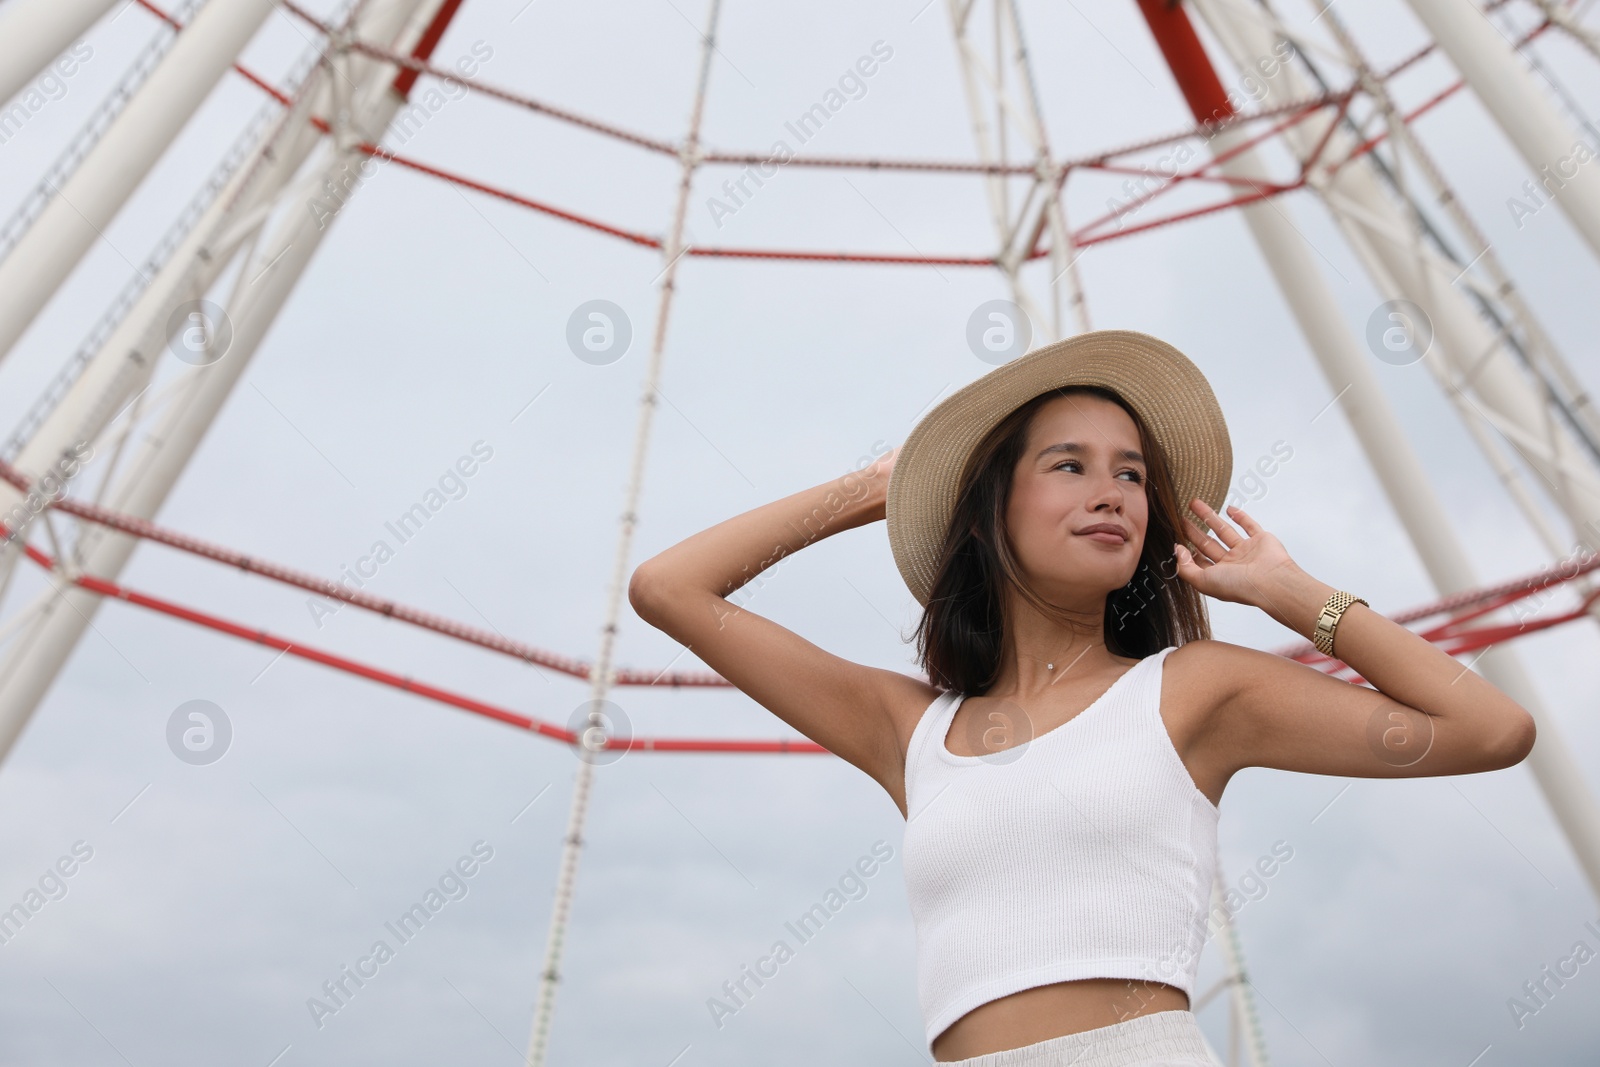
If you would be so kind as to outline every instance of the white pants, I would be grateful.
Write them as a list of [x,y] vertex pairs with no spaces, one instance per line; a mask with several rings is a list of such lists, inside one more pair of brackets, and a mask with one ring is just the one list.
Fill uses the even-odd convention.
[[1178,1009],[1149,1013],[1114,1024],[1049,1039],[1021,1047],[994,1052],[955,1061],[937,1061],[937,1067],[1216,1067],[1192,1011]]

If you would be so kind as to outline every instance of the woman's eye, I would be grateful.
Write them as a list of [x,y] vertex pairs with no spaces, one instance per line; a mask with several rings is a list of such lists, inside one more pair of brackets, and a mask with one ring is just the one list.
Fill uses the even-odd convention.
[[[1057,464],[1051,469],[1056,470],[1061,470],[1066,468],[1081,469],[1081,464],[1076,460],[1069,459]],[[1142,483],[1144,479],[1141,473],[1136,470],[1130,469],[1119,472],[1119,476],[1123,475],[1130,476],[1133,483],[1138,484]]]

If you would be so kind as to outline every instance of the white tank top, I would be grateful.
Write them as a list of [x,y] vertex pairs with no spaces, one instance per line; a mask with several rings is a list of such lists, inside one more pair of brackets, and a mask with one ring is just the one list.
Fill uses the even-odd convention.
[[[981,1004],[1034,986],[1092,977],[1160,981],[1193,994],[1200,951],[1204,945],[1216,856],[1218,809],[1199,790],[1175,749],[1159,712],[1162,664],[1174,645],[1139,661],[1081,714],[1017,747],[982,756],[957,756],[943,743],[962,697],[953,691],[942,694],[926,709],[911,738],[906,763],[907,822],[903,844],[903,872],[916,933],[918,997],[929,1046],[950,1024]],[[1129,1009],[1141,1001],[1130,989]]]

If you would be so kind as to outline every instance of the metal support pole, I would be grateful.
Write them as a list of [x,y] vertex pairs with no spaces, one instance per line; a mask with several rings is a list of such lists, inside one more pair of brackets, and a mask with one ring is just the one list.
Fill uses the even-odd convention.
[[601,640],[592,670],[587,727],[579,732],[578,763],[560,860],[526,1061],[529,1067],[543,1067],[547,1053],[556,984],[559,979],[594,771],[590,747],[605,738],[605,725],[600,710],[614,678],[613,656],[617,624],[626,587],[636,521],[672,302],[676,288],[676,271],[685,251],[684,232],[693,177],[701,159],[700,133],[720,12],[720,0],[710,0],[687,136],[680,153],[680,177],[673,220],[662,250],[664,265],[652,343],[635,431],[631,464],[601,632]]
[[[304,206],[325,196],[325,182],[353,196],[360,186],[360,169],[372,161],[358,149],[339,151],[328,140],[323,147],[324,160],[283,193],[295,209],[284,213],[271,237],[256,244],[241,266],[225,309],[233,329],[232,345],[218,361],[187,370],[158,427],[140,443],[138,454],[113,486],[107,501],[115,510],[148,519],[156,514],[284,304],[331,224]],[[65,587],[51,574],[52,587],[40,595],[48,603],[28,630],[14,638],[0,667],[0,757],[8,752],[98,609],[102,598],[77,587]],[[454,15],[458,0],[369,0],[361,15],[362,34],[370,40],[395,42],[392,47],[408,49],[419,39],[438,40],[427,20]],[[406,100],[393,88],[396,66],[373,60],[357,100],[357,126],[369,140],[377,141]],[[83,532],[78,543],[82,571],[114,582],[131,555],[137,539],[97,528]]]
[[[81,468],[60,463],[84,444],[93,443],[126,404],[145,389],[165,355],[173,319],[180,307],[205,295],[231,262],[248,233],[241,233],[240,219],[260,218],[316,146],[321,136],[308,119],[325,90],[326,68],[321,63],[307,74],[290,109],[260,130],[258,138],[203,213],[129,307],[25,441],[13,464],[33,481],[49,473],[70,483]],[[12,530],[26,536],[30,516],[16,517],[11,509],[24,498],[13,486],[0,480],[0,515],[13,514]],[[0,545],[0,593],[5,589],[21,555],[21,538]]]
[[1472,0],[1406,0],[1416,14],[1534,173],[1534,183],[1559,205],[1596,256],[1600,258],[1600,160],[1595,159],[1600,145],[1587,144],[1563,119],[1537,85],[1520,58]]
[[[1466,421],[1483,423],[1502,434],[1543,482],[1551,499],[1570,521],[1577,541],[1592,549],[1600,546],[1600,472],[1587,445],[1573,431],[1586,417],[1586,396],[1565,412],[1554,391],[1563,381],[1563,363],[1510,285],[1497,286],[1517,324],[1532,342],[1527,353],[1534,359],[1526,371],[1511,354],[1508,320],[1493,328],[1457,283],[1468,273],[1425,241],[1417,211],[1387,195],[1371,157],[1332,169],[1314,159],[1321,145],[1324,158],[1342,159],[1357,148],[1357,138],[1323,114],[1283,132],[1283,143],[1309,170],[1309,185],[1321,194],[1381,292],[1390,300],[1410,300],[1423,309],[1440,343],[1422,361]],[[1194,5],[1242,69],[1277,45],[1277,37],[1262,20],[1232,5],[1196,0]],[[1307,88],[1298,68],[1285,67],[1266,89],[1269,100],[1291,99]],[[1398,124],[1393,138],[1397,152],[1412,141],[1407,128]],[[1408,197],[1397,168],[1390,170],[1402,197]],[[1435,195],[1442,200],[1455,199],[1441,183]],[[1529,513],[1536,529],[1543,517]],[[1494,275],[1508,281],[1496,263]],[[1487,249],[1477,258],[1493,259]]]
[[[1259,202],[1240,209],[1333,392],[1342,396],[1341,405],[1394,509],[1437,590],[1444,596],[1476,587],[1479,583],[1416,454],[1400,432],[1400,424],[1376,380],[1372,356],[1363,350],[1341,317],[1338,307],[1302,238],[1284,213],[1286,204]],[[1600,812],[1581,772],[1516,654],[1504,648],[1491,650],[1476,662],[1482,674],[1530,712],[1535,719],[1540,740],[1527,761],[1593,888],[1600,894]],[[1137,1],[1196,119],[1203,122],[1225,119],[1234,111],[1183,7],[1169,7],[1160,0]],[[1271,181],[1257,151],[1245,149],[1222,165],[1225,174],[1262,183]],[[1213,154],[1222,157],[1248,139],[1236,126],[1220,130],[1213,139]]]
[[[1229,913],[1219,932],[1218,943],[1223,953],[1228,980],[1233,987],[1232,1005],[1234,1014],[1230,1065],[1238,1067],[1237,1045],[1244,1044],[1250,1067],[1269,1067],[1270,1060],[1254,999],[1233,914]],[[1227,901],[1228,890],[1218,870],[1213,881],[1213,910],[1217,901]]]
[[[1440,345],[1424,361],[1452,400],[1505,434],[1544,483],[1551,498],[1569,518],[1577,539],[1590,549],[1600,547],[1600,475],[1587,448],[1573,434],[1564,416],[1552,409],[1544,385],[1531,379],[1510,355],[1502,333],[1489,327],[1457,282],[1466,273],[1425,243],[1414,221],[1382,187],[1372,165],[1359,163],[1339,167],[1330,175],[1313,166],[1309,183],[1322,195],[1383,294],[1390,300],[1410,300],[1426,311]],[[1195,6],[1241,67],[1278,42],[1264,23],[1232,5],[1196,0]],[[1356,149],[1357,139],[1343,128],[1329,129],[1334,117],[1321,114],[1284,132],[1283,141],[1293,154],[1308,165],[1326,135],[1324,157],[1340,159]],[[1297,68],[1287,67],[1265,88],[1269,99],[1284,100],[1309,89]],[[1543,334],[1535,322],[1526,331],[1531,335]],[[1407,138],[1397,135],[1397,152]]]
[[0,360],[4,359],[46,303],[107,226],[274,8],[275,0],[210,0],[180,35],[166,56],[67,182],[0,265]]
[[[1067,222],[1061,190],[1063,175],[1051,155],[1036,83],[1020,19],[1013,0],[993,0],[994,69],[985,61],[973,37],[976,1],[947,0],[974,141],[982,163],[1000,168],[1012,164],[1006,134],[1012,124],[1026,140],[1020,151],[1026,152],[1032,166],[1031,183],[1020,202],[1013,205],[1008,194],[1011,176],[996,169],[985,175],[985,187],[998,241],[996,264],[1009,281],[1015,301],[1045,341],[1061,337],[1066,329],[1061,310],[1063,285],[1077,331],[1089,329],[1088,312],[1076,265],[1078,254]],[[1045,230],[1050,232],[1049,314],[1026,284],[1022,271]],[[1020,90],[1013,96],[1007,83],[1008,70]]]
[[39,74],[71,44],[89,30],[117,0],[10,0],[0,7],[0,104],[6,103]]

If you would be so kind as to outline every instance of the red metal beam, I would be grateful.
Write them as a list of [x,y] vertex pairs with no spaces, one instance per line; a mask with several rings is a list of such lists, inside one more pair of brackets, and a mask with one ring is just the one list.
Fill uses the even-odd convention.
[[[1465,624],[1526,598],[1600,570],[1600,552],[1571,557],[1534,574],[1480,590],[1466,591],[1391,617],[1400,624],[1446,615],[1443,620],[1417,633],[1453,656],[1558,626],[1586,615],[1600,597],[1600,589],[1583,594],[1577,607],[1561,614],[1474,627]],[[569,731],[512,711],[330,653],[89,575],[68,579],[87,590],[265,646],[571,744],[576,740]],[[362,594],[163,529],[141,519],[64,499],[50,502],[48,507],[146,539],[153,540],[281,581],[321,592],[332,586],[353,603]],[[827,752],[810,741],[754,741],[658,738],[610,738],[607,748],[697,752]],[[1310,643],[1300,642],[1275,652],[1351,682],[1362,681],[1346,664],[1317,652]],[[426,614],[383,601],[361,605],[408,622]],[[22,549],[36,564],[56,572],[57,560],[23,541]],[[0,476],[27,494],[28,480],[0,460]],[[446,635],[470,640],[460,623],[430,626]],[[0,522],[0,537],[11,538],[11,531]],[[475,641],[504,652],[493,641]]]
[[[590,664],[355,589],[334,581],[173,531],[139,517],[123,514],[100,506],[63,498],[49,504],[53,509],[142,540],[150,541],[342,602],[530,663],[585,680],[591,677]],[[633,686],[698,687],[730,687],[730,683],[711,671],[680,671],[617,667],[613,684]],[[0,477],[27,497],[33,483],[8,463],[0,459]]]
[[[1329,106],[1347,107],[1355,87],[1247,115],[1233,111],[1186,15],[1170,0],[1140,0],[1141,7],[1175,73],[1181,70],[1180,87],[1200,124],[1195,128],[1060,165],[1062,180],[1075,168],[1107,169],[1106,160],[1214,132],[1217,122],[1253,121],[1288,112],[1297,113],[1294,121]],[[362,151],[421,173],[648,248],[660,249],[661,240],[572,213],[504,189],[371,145],[362,145]],[[687,253],[696,256],[812,262],[987,267],[997,264],[993,256],[937,256],[693,247]],[[1034,174],[1034,163],[993,164],[950,161],[833,157],[795,157],[786,166],[962,173]],[[1290,183],[1258,183],[1252,194],[1159,217],[1109,233],[1094,234],[1104,218],[1081,229],[1074,244],[1078,247],[1129,236],[1302,188],[1304,178]],[[657,152],[677,157],[679,147],[536,101],[522,94],[474,79],[472,90]],[[350,48],[401,66],[395,87],[409,89],[421,74],[462,82],[456,74],[427,62],[444,29],[438,17],[414,55],[408,57],[360,40],[350,42]],[[704,163],[754,164],[768,159],[759,153],[706,152]],[[1386,80],[1414,65],[1435,50],[1431,42],[1377,76]],[[288,96],[237,62],[233,69],[281,103],[289,103]],[[1460,80],[1403,117],[1408,123],[1431,109],[1463,87]],[[285,8],[325,34],[332,29],[291,0],[284,0]],[[1335,170],[1372,150],[1388,136],[1382,132],[1331,167]],[[149,0],[134,1],[177,29],[183,26]],[[1520,47],[1552,26],[1547,19],[1516,42]],[[1196,171],[1177,176],[1169,186],[1180,180],[1225,180]],[[439,13],[446,23],[461,1],[453,0]],[[1034,247],[1026,257],[1029,261],[1049,255],[1048,249]],[[311,121],[326,133],[329,123],[315,116]],[[1168,190],[1162,187],[1146,199]]]
[[1195,120],[1203,125],[1222,121],[1236,114],[1219,77],[1181,4],[1173,0],[1136,0]]
[[[429,60],[460,6],[463,0],[445,0],[419,39],[411,54],[413,59],[423,63]],[[406,99],[418,76],[417,69],[408,66],[403,68],[396,78],[392,88],[402,99]]]
[[[41,568],[62,574],[65,580],[88,591],[175,618],[407,692],[572,745],[578,737],[563,727],[356,661],[191,608],[89,575],[66,576],[54,558],[24,541],[22,549]],[[670,738],[610,737],[603,748],[610,750],[636,750],[685,752],[821,754],[830,751],[807,740],[754,741]],[[10,537],[11,531],[0,522],[0,537]]]
[[[1226,112],[1191,129],[1060,165],[1062,181],[1075,169],[1111,169],[1106,160],[1214,132],[1217,122],[1256,121],[1287,113],[1292,118],[1250,139],[1253,144],[1328,106],[1348,107],[1354,87],[1244,116],[1229,110],[1225,93],[1219,99]],[[644,247],[660,249],[661,240],[570,212],[488,183],[366,143],[360,151],[426,175]],[[997,266],[994,256],[916,255],[706,247],[690,247],[690,256],[814,262],[966,267]],[[1194,80],[1183,88],[1192,105],[1217,111],[1216,74],[1207,79],[1199,61],[1205,56],[1185,16],[1157,0],[1140,0],[1155,18],[1171,25],[1172,38],[1165,44]],[[1257,183],[1250,194],[1191,209],[1177,211],[1105,233],[1094,233],[1110,216],[1081,227],[1073,244],[1078,247],[1118,239],[1297,190],[1305,185],[1303,177],[1290,183]],[[785,165],[956,173],[1035,173],[1035,164],[991,164],[948,161],[830,157],[795,157]],[[541,103],[512,91],[474,80],[472,90],[675,158],[679,147]],[[362,41],[351,41],[350,48],[402,67],[396,82],[410,88],[421,73],[461,83],[459,76],[415,56],[408,57]],[[1181,173],[1139,200],[1152,200],[1184,180],[1228,181],[1205,172],[1217,159],[1196,171]],[[756,164],[768,158],[759,154],[707,152],[702,162]],[[286,105],[290,98],[250,70],[235,63],[240,74]],[[1410,122],[1462,87],[1459,81],[1404,117]],[[1379,76],[1386,79],[1414,64],[1434,49],[1429,44]],[[322,32],[331,32],[328,26],[289,0],[283,6]],[[1332,167],[1336,169],[1371,150],[1387,136],[1381,133]],[[182,25],[148,0],[135,1],[176,28]],[[1025,257],[1029,261],[1046,257],[1050,250],[1036,245]],[[1518,42],[1519,46],[1549,27],[1548,20]],[[325,133],[330,128],[326,120],[313,116],[310,121]],[[431,56],[438,34],[426,48]]]

